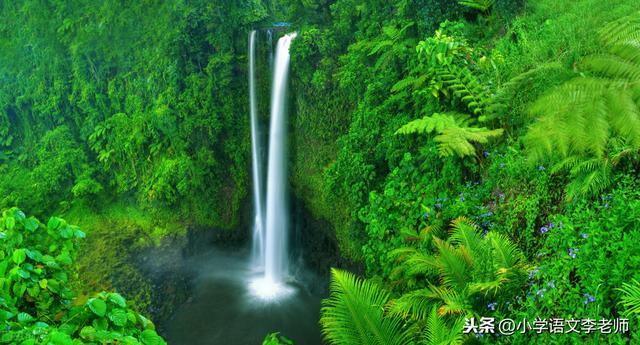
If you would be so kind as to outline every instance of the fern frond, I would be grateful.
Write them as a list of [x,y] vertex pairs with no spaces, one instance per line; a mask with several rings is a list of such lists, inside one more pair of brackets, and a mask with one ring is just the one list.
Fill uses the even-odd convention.
[[472,269],[472,264],[463,253],[452,245],[442,240],[434,239],[434,241],[439,253],[437,257],[438,259],[440,274],[443,285],[449,287],[461,290],[463,289],[471,278],[468,273]]
[[369,281],[359,279],[354,275],[348,272],[332,269],[331,292],[330,297],[322,301],[322,315],[320,321],[324,337],[333,344],[344,345],[360,344],[391,345],[406,345],[409,341],[409,334],[403,330],[401,320],[397,318],[384,315],[383,307],[388,301],[390,294]]
[[472,256],[480,251],[479,248],[481,245],[481,238],[477,231],[477,226],[470,220],[464,217],[460,217],[451,222],[451,235],[449,239],[450,242],[468,249]]
[[396,131],[396,134],[429,133],[437,132],[437,135],[433,138],[438,144],[438,149],[440,156],[447,157],[456,155],[462,158],[468,156],[476,156],[476,148],[473,143],[486,144],[491,138],[500,137],[503,133],[503,129],[498,129],[490,130],[485,128],[471,127],[469,115],[453,112],[448,113],[435,113],[429,116],[409,122]]
[[424,338],[422,340],[421,344],[428,345],[458,345],[463,343],[463,334],[464,318],[457,318],[451,327],[448,327],[444,320],[438,315],[436,308],[433,308],[427,320],[427,327]]
[[504,274],[505,270],[509,270],[521,265],[525,262],[524,256],[518,247],[503,235],[495,232],[491,232],[485,237],[489,242],[493,250],[494,263],[498,275]]
[[476,156],[476,147],[471,143],[477,143],[484,144],[488,143],[489,139],[498,137],[503,134],[503,128],[491,130],[485,128],[465,127],[453,127],[446,129],[439,135],[434,138],[434,141],[439,143],[438,148],[440,156],[447,157],[456,155],[462,158],[466,156]]
[[431,290],[427,288],[416,290],[403,294],[400,298],[393,300],[389,303],[389,315],[401,317],[404,319],[417,320],[425,319],[429,310],[434,307],[435,303],[440,299],[435,298]]
[[402,266],[405,272],[411,276],[424,275],[433,275],[438,273],[440,267],[436,258],[431,255],[426,254],[419,251],[414,248],[409,247],[405,247],[394,250],[389,254],[391,258],[402,262]]
[[539,118],[530,128],[524,139],[532,162],[537,162],[549,159],[560,160],[554,167],[553,172],[568,171],[572,181],[567,187],[569,197],[596,195],[609,187],[612,182],[612,171],[617,161],[611,151],[614,141],[622,140],[628,153],[640,150],[640,11],[632,15],[613,22],[601,30],[601,38],[607,52],[586,57],[579,65],[588,75],[574,78],[541,97],[530,108],[530,112]]
[[623,295],[620,302],[625,308],[625,315],[629,316],[635,314],[640,316],[640,282],[633,279],[631,283],[624,283],[622,287],[618,289]]
[[465,6],[482,11],[486,11],[494,5],[495,1],[496,0],[458,0],[458,4]]
[[428,134],[434,132],[434,131],[439,133],[448,128],[463,126],[468,123],[468,115],[454,112],[449,112],[447,113],[435,113],[430,116],[426,116],[421,119],[414,120],[404,125],[399,129],[397,130],[395,134],[411,134],[416,133],[423,134],[421,133]]
[[588,159],[573,167],[571,170],[570,176],[572,179],[571,183],[566,188],[569,199],[572,200],[578,197],[582,197],[592,195],[598,195],[609,187],[613,183],[612,169],[613,167],[609,160],[603,160],[595,158],[597,159]]
[[616,20],[608,24],[600,30],[600,38],[603,43],[610,46],[612,45],[629,42],[636,42],[640,41],[640,12],[635,12],[637,13]]
[[615,50],[608,54],[595,55],[584,58],[580,65],[583,68],[599,75],[605,76],[609,78],[624,80],[632,82],[640,79],[640,66],[637,60],[640,51],[637,46],[626,45],[624,46],[614,46]]

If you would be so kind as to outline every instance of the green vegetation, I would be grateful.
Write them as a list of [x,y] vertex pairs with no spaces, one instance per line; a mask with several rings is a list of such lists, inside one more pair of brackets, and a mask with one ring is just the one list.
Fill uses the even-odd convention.
[[129,307],[125,298],[114,292],[101,292],[93,296],[77,295],[72,289],[78,282],[77,271],[74,265],[79,239],[85,238],[85,233],[77,227],[67,224],[63,219],[52,217],[45,226],[33,217],[26,217],[22,211],[14,208],[3,212],[0,222],[0,239],[2,246],[0,253],[0,319],[3,323],[3,331],[0,337],[0,343],[28,345],[41,344],[93,344],[97,343],[146,344],[167,344],[154,330],[153,323]]
[[[638,156],[636,123],[640,120],[637,65],[640,9],[630,1],[620,1],[605,10],[601,2],[584,0],[570,4],[553,1],[506,2],[497,1],[423,2],[370,2],[360,7],[352,1],[337,1],[324,9],[320,23],[299,17],[302,38],[293,44],[294,81],[298,89],[294,135],[303,138],[295,158],[294,185],[316,214],[333,222],[343,254],[366,265],[366,281],[340,271],[333,272],[332,295],[326,300],[321,321],[326,340],[338,344],[371,344],[391,336],[406,344],[509,343],[625,343],[638,336],[632,316],[629,334],[544,334],[506,336],[461,334],[465,318],[486,316],[519,320],[551,317],[609,319],[633,314],[636,298],[638,237],[636,201]],[[427,9],[438,15],[423,15]]]
[[[242,223],[240,209],[247,198],[250,142],[246,77],[247,32],[286,19],[298,33],[291,50],[291,184],[294,191],[315,217],[329,222],[343,258],[362,267],[362,276],[333,268],[330,294],[323,304],[320,322],[325,340],[333,344],[572,344],[632,344],[639,336],[640,220],[640,7],[636,1],[478,0],[408,0],[144,1],[22,1],[0,4],[0,208],[5,210],[0,223],[0,317],[3,343],[161,343],[151,324],[133,310],[148,310],[150,285],[130,260],[131,254],[186,235],[189,226],[212,227],[233,231]],[[522,319],[551,318],[602,320],[628,317],[629,333],[515,334],[510,336],[462,334],[466,318]],[[88,231],[83,246],[77,244],[85,233],[54,216],[46,226],[16,210],[17,206],[41,219],[60,214]],[[125,279],[141,287],[136,291],[123,291],[129,303],[111,291]],[[291,344],[285,334],[271,333],[264,344]],[[267,81],[261,80],[259,94],[264,95]]]

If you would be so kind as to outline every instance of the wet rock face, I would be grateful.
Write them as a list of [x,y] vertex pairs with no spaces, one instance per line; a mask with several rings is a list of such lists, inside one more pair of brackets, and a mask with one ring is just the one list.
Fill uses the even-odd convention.
[[292,196],[291,203],[292,216],[291,223],[292,228],[290,241],[291,247],[292,262],[298,262],[318,276],[312,279],[317,283],[309,285],[312,293],[327,294],[331,268],[336,267],[346,269],[355,272],[362,272],[361,265],[349,261],[341,257],[333,226],[328,221],[321,219],[315,219],[309,210],[301,199]]
[[[212,244],[213,232],[202,229],[190,228],[186,236],[182,237],[170,237],[164,238],[159,246],[147,248],[137,253],[132,254],[135,265],[146,281],[149,294],[148,299],[148,304],[146,312],[150,315],[156,326],[161,334],[166,327],[166,323],[180,305],[187,301],[192,291],[192,281],[196,274],[187,265],[186,259],[204,251]],[[128,282],[120,282],[126,285]]]
[[[194,227],[189,228],[186,235],[164,237],[159,245],[133,250],[128,254],[129,259],[122,261],[131,267],[125,269],[117,268],[113,270],[111,280],[115,288],[129,298],[142,302],[140,311],[150,316],[161,335],[165,333],[172,317],[181,305],[189,301],[194,292],[194,282],[198,275],[192,260],[216,247],[242,251],[246,249],[250,240],[251,226],[246,220],[253,220],[251,207],[244,207],[242,211],[243,219],[239,229],[229,230]],[[301,200],[292,195],[290,201],[290,252],[294,275],[298,274],[312,294],[324,295],[328,294],[328,282],[331,267],[339,267],[359,272],[358,266],[341,258],[333,228],[329,222],[314,218]]]

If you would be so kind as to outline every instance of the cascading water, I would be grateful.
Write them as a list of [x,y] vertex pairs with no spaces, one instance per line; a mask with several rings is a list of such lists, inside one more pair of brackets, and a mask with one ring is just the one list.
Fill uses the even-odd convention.
[[[261,54],[258,32],[253,32],[248,36],[249,82],[253,177],[253,189],[255,213],[253,252],[251,260],[247,260],[245,253],[227,248],[221,249],[217,248],[192,258],[184,265],[197,275],[192,281],[193,293],[172,317],[167,333],[168,343],[178,345],[226,344],[231,345],[260,344],[267,333],[277,329],[297,344],[320,345],[322,341],[318,320],[320,309],[320,294],[311,292],[318,282],[312,272],[305,269],[303,265],[290,265],[297,270],[295,282],[291,277],[293,269],[288,267],[287,233],[288,221],[296,222],[296,215],[291,215],[287,206],[287,118],[286,110],[289,46],[296,34],[285,35],[278,42],[273,66],[268,65],[267,54],[271,55],[271,45]],[[262,56],[265,68],[271,67],[273,74],[268,162],[263,158],[266,147],[263,128],[258,117],[258,83],[262,65]]]
[[253,267],[259,270],[264,269],[264,227],[262,187],[262,181],[260,155],[260,141],[258,129],[258,117],[256,87],[255,64],[255,58],[256,32],[254,29],[249,36],[249,84],[250,106],[251,137],[252,149],[252,162],[254,201],[255,217],[253,233],[252,260]]
[[287,241],[288,237],[287,178],[287,115],[286,110],[288,73],[290,56],[289,49],[292,41],[296,36],[296,32],[284,36],[278,40],[275,56],[271,100],[271,122],[269,138],[269,147],[266,194],[266,211],[264,241],[264,277],[252,282],[252,290],[259,296],[265,299],[271,299],[288,293],[292,290],[284,284],[288,274],[288,248]]

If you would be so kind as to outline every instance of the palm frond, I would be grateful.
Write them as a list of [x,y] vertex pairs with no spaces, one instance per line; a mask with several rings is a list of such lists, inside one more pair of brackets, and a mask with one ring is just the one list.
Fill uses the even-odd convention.
[[403,345],[409,343],[409,334],[403,329],[401,319],[384,315],[384,305],[388,302],[389,296],[387,292],[371,282],[359,279],[354,275],[348,272],[332,269],[331,292],[330,297],[322,301],[322,315],[320,321],[324,337],[333,344],[343,345]]
[[626,308],[625,314],[629,316],[635,314],[640,316],[640,282],[633,279],[631,283],[624,283],[622,288],[617,289],[622,292],[623,295],[620,303]]
[[433,308],[427,320],[427,327],[424,338],[422,340],[421,344],[428,345],[457,345],[463,343],[463,334],[464,318],[457,318],[450,328],[438,314],[436,308]]
[[441,278],[444,286],[445,286],[460,290],[464,289],[471,278],[468,273],[472,267],[472,263],[468,259],[461,251],[452,245],[444,241],[436,239],[434,242],[438,250],[438,261]]

